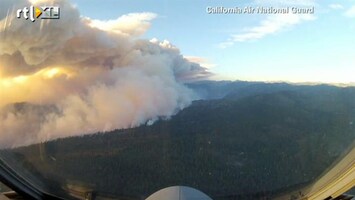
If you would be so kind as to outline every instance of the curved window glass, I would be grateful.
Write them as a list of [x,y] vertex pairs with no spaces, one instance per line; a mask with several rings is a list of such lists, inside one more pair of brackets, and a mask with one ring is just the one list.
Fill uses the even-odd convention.
[[162,189],[173,186],[172,194],[182,188],[187,191],[199,190],[213,199],[260,199],[281,198],[296,199],[314,195],[328,195],[315,188],[323,188],[335,181],[351,189],[350,173],[354,166],[355,114],[354,3],[346,0],[337,1],[295,0],[284,1],[268,0],[233,1],[221,0],[172,1],[160,0],[137,1],[93,0],[1,0],[0,7],[0,160],[26,182],[43,192],[67,199],[144,199]]

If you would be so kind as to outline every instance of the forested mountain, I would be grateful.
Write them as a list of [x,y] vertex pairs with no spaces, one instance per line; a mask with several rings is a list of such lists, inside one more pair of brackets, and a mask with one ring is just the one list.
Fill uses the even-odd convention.
[[[120,196],[124,199],[143,199],[159,189],[175,185],[183,185],[197,188],[215,199],[266,199],[278,192],[313,181],[332,165],[334,161],[342,155],[355,139],[355,88],[342,88],[324,85],[312,86],[297,86],[286,84],[274,84],[238,82],[220,83],[205,85],[190,85],[190,87],[205,95],[206,100],[199,100],[169,119],[156,121],[153,125],[101,133],[79,137],[64,138],[44,143],[15,149],[3,150],[2,154],[14,159],[9,159],[8,163],[12,165],[20,163],[30,171],[23,171],[25,177],[35,172],[38,184],[56,193],[62,193],[80,188],[93,192],[98,196]],[[220,94],[213,95],[213,90],[220,90]]]

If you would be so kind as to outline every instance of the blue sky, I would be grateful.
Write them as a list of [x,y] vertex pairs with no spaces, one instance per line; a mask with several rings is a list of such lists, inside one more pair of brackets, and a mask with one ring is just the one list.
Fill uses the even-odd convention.
[[[153,20],[151,28],[143,37],[149,39],[156,38],[160,40],[166,39],[179,48],[184,56],[203,58],[206,66],[213,72],[217,74],[216,79],[277,81],[346,83],[355,82],[355,1],[351,0],[246,0],[147,0],[143,1],[137,0],[124,1],[120,0],[72,0],[78,7],[82,15],[95,19],[103,20],[116,19],[120,16],[130,13],[145,12],[156,13],[158,17]],[[210,6],[237,7],[243,8],[247,6],[255,7],[262,6],[267,7],[272,6],[276,8],[283,7],[295,7],[306,8],[315,6],[315,13],[308,15],[297,15],[291,14],[287,15],[229,14],[208,14],[205,9]]]

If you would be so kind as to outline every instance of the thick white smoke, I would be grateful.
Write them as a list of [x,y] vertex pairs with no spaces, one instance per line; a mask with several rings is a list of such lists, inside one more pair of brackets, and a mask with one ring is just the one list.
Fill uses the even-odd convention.
[[[84,17],[80,17],[78,10],[65,0],[49,1],[61,7],[61,18],[57,20],[38,20],[34,22],[16,18],[16,10],[32,4],[26,0],[2,0],[2,8],[0,8],[0,139],[0,147],[12,147],[31,144],[58,138],[133,127],[161,118],[168,118],[191,103],[196,98],[193,92],[184,86],[183,82],[203,78],[209,76],[209,72],[204,68],[183,58],[178,49],[167,41],[160,42],[156,39],[146,40],[139,38],[150,28],[150,21],[157,16],[152,13],[133,13],[122,16],[115,20],[104,21],[94,20]],[[37,5],[49,4],[44,1],[35,1]]]

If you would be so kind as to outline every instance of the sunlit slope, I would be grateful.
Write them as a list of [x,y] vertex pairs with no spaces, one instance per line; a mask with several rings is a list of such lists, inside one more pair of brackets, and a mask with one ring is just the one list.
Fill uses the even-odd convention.
[[162,188],[173,185],[184,185],[197,188],[215,199],[256,199],[287,190],[291,187],[311,182],[324,172],[344,151],[355,138],[355,90],[351,88],[338,88],[329,86],[303,87],[293,89],[285,89],[268,93],[255,94],[238,97],[230,95],[224,99],[197,101],[170,119],[159,121],[152,125],[100,134],[62,139],[38,145],[34,145],[13,150],[21,162],[31,165],[41,175],[43,180],[50,178],[56,180],[47,183],[54,185],[80,185],[94,191],[103,196],[108,195],[128,196],[134,199],[145,197]]

